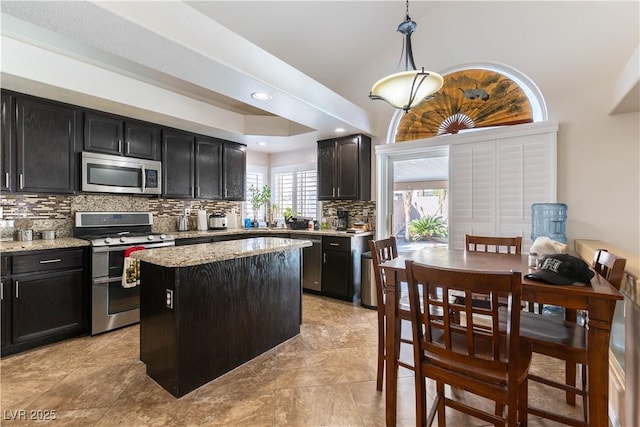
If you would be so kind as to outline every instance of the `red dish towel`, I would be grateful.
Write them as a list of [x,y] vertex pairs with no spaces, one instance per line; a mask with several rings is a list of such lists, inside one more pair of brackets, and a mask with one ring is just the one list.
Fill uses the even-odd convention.
[[146,249],[142,246],[134,246],[127,248],[124,252],[124,265],[122,277],[122,288],[129,288],[137,286],[140,283],[139,278],[139,260],[130,257],[130,254],[133,252]]

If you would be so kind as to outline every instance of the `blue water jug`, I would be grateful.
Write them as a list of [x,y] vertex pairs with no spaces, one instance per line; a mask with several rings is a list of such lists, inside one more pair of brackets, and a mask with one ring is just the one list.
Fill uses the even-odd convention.
[[563,243],[567,242],[565,230],[567,215],[567,205],[563,203],[534,203],[532,206],[532,227],[531,238],[533,242],[537,237],[544,236],[556,241]]

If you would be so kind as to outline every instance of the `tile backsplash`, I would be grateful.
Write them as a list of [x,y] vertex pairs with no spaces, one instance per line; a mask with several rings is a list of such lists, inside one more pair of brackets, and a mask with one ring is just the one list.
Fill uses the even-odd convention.
[[[183,213],[185,209],[191,209],[189,220],[189,229],[196,229],[197,210],[204,209],[210,214],[224,214],[229,216],[235,208],[237,223],[241,225],[242,202],[238,201],[191,200],[171,199],[126,195],[102,194],[82,194],[74,195],[22,194],[3,193],[0,197],[0,238],[11,238],[16,228],[33,229],[36,235],[43,230],[56,230],[56,237],[72,237],[74,232],[74,218],[76,212],[89,211],[105,212],[114,211],[125,211],[152,212],[154,217],[153,232],[177,232],[177,216]],[[374,201],[362,201],[347,200],[343,201],[327,201],[322,203],[322,218],[326,218],[331,229],[337,210],[346,210],[350,212],[350,224],[361,220],[375,226],[375,210],[376,206]],[[368,218],[363,215],[365,208],[368,212]]]
[[177,216],[183,213],[186,208],[191,209],[190,228],[195,230],[197,210],[204,209],[210,214],[215,213],[230,215],[234,208],[239,222],[242,202],[236,201],[189,200],[169,199],[124,195],[102,194],[57,195],[13,194],[4,193],[0,198],[1,217],[0,226],[0,238],[12,237],[15,228],[32,228],[36,234],[43,230],[56,230],[56,237],[73,237],[75,212],[90,211],[108,212],[113,211],[148,211],[153,213],[154,220],[153,231],[158,232],[172,232],[177,230]]

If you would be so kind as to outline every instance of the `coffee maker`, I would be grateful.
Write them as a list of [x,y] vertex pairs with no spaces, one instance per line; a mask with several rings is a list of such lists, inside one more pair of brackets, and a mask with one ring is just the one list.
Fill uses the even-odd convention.
[[336,227],[337,231],[345,231],[348,229],[349,225],[349,211],[343,210],[337,210],[337,222]]

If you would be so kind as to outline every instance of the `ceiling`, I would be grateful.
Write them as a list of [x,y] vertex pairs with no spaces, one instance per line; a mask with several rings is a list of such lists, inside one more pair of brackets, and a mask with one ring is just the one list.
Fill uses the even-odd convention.
[[[157,114],[124,108],[120,103],[81,93],[70,95],[55,84],[46,84],[14,75],[3,67],[2,87],[42,95],[91,108],[96,108],[246,143],[250,149],[271,153],[315,146],[317,140],[337,136],[336,127],[345,128],[344,134],[360,133],[375,135],[373,119],[366,109],[372,102],[366,96],[374,80],[394,71],[395,62],[383,65],[354,101],[340,94],[346,82],[383,49],[392,49],[396,58],[401,46],[401,37],[394,29],[404,19],[405,3],[398,1],[363,2],[359,1],[312,2],[248,1],[136,2],[2,1],[2,35],[142,81],[240,116],[231,120],[242,124],[234,126],[227,122],[190,124]],[[272,100],[265,102],[250,99],[249,94],[259,88],[272,94]],[[411,10],[419,14],[426,4],[417,2]],[[257,146],[258,141],[266,142],[266,146]]]
[[[377,143],[384,140],[393,109],[384,102],[368,100],[368,91],[376,79],[395,71],[403,40],[395,27],[404,19],[405,1],[383,1],[103,1],[2,1],[2,87],[244,143],[253,151],[268,153],[288,153],[315,147],[316,140],[337,136],[335,129],[342,126],[347,134],[362,132],[372,136]],[[636,43],[623,35],[638,24],[618,23],[617,50],[608,49],[612,41],[591,30],[603,19],[614,20],[616,15],[606,16],[613,7],[596,2],[461,2],[413,0],[409,6],[411,16],[418,24],[413,46],[417,64],[442,73],[453,66],[483,58],[511,64],[527,72],[546,91],[573,87],[563,81],[577,74],[576,67],[589,69],[603,61],[592,52],[607,52],[608,60],[619,71]],[[83,76],[74,75],[64,67],[76,58],[86,65],[87,72],[110,71],[108,84],[97,78],[83,84],[83,91],[75,90]],[[31,46],[60,54],[60,70],[21,59]],[[273,98],[267,102],[252,100],[250,93],[260,88],[269,91]],[[112,82],[128,82],[127,77],[139,83],[128,90],[116,87]],[[555,66],[549,67],[539,60],[552,52]],[[152,85],[157,91],[145,97],[145,84]],[[411,168],[414,174],[427,168]],[[498,21],[501,25],[483,25]],[[7,41],[19,41],[14,47]]]

